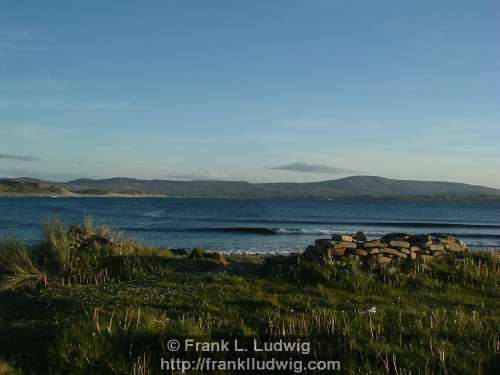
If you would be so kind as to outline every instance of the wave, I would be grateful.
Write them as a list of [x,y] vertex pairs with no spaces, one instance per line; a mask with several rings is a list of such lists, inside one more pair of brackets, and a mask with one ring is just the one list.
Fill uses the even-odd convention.
[[164,210],[157,210],[155,211],[148,211],[143,214],[143,216],[145,216],[155,218],[163,217],[164,215]]
[[[191,228],[171,228],[149,227],[122,227],[121,230],[136,232],[154,232],[173,233],[178,232],[205,233],[236,233],[245,234],[268,235],[324,235],[328,236],[334,234],[344,234],[351,233],[354,231],[325,229],[319,228],[281,228],[259,227],[213,227]],[[500,234],[482,233],[447,233],[460,238],[492,239],[500,239]],[[363,231],[369,237],[374,237],[381,236],[389,232],[387,231]],[[429,234],[440,234],[432,232]]]
[[386,221],[341,221],[319,220],[271,220],[261,219],[257,220],[249,219],[233,219],[233,218],[226,220],[219,219],[213,220],[210,218],[186,218],[190,221],[205,222],[216,221],[218,222],[254,224],[272,224],[279,225],[283,224],[302,225],[325,225],[348,226],[364,226],[379,227],[424,228],[465,228],[500,229],[500,224],[494,223],[484,223],[442,222],[435,222],[431,221],[427,222],[408,222]]

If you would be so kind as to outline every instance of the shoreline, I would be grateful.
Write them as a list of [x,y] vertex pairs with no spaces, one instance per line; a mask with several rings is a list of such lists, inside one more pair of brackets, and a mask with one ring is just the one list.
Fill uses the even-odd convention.
[[309,197],[305,196],[289,197],[265,197],[243,196],[189,196],[160,194],[138,193],[118,193],[96,194],[83,194],[77,193],[53,194],[45,193],[41,194],[37,193],[14,193],[0,192],[0,198],[91,198],[163,198],[186,199],[216,199],[239,200],[265,200],[288,201],[403,201],[426,202],[452,202],[456,203],[479,202],[500,202],[500,197],[491,197],[485,196],[477,197],[473,196],[469,197],[452,197],[398,196],[355,196],[333,197]]

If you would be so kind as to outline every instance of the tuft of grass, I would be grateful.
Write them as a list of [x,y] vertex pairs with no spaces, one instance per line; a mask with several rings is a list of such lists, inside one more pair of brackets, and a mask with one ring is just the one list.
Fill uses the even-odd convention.
[[32,258],[30,254],[22,244],[14,240],[5,240],[0,243],[0,273],[1,277],[0,284],[0,291],[6,290],[27,289],[33,290],[40,285],[47,285],[47,275],[40,268]]
[[53,220],[45,224],[43,228],[46,244],[45,248],[46,252],[46,256],[49,260],[56,264],[60,272],[67,274],[71,272],[75,267],[77,259],[75,255],[75,247],[78,245],[76,240],[77,236],[76,232],[68,230],[64,224],[58,219],[53,219]]
[[224,265],[228,263],[226,259],[223,254],[216,252],[208,252],[201,248],[194,248],[190,253],[188,258],[191,260],[207,260],[212,262],[216,264]]

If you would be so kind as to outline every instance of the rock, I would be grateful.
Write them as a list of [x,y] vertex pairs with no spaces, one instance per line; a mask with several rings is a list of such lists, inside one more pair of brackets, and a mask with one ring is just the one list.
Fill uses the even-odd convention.
[[445,244],[444,247],[447,251],[459,253],[467,251],[467,249],[463,247],[457,242],[453,241],[453,242]]
[[346,252],[346,248],[332,248],[328,250],[330,256],[333,257],[340,257],[344,256]]
[[396,256],[402,258],[406,259],[407,257],[407,255],[397,250],[390,248],[382,248],[381,250],[380,248],[380,253],[384,254],[388,254]]
[[[403,259],[418,260],[425,263],[430,262],[434,257],[458,255],[468,250],[464,242],[447,234],[437,234],[433,236],[428,234],[418,235],[411,235],[403,233],[388,233],[380,239],[368,241],[363,232],[358,232],[352,236],[341,234],[334,234],[331,239],[317,239],[314,246],[308,246],[303,254],[305,258],[322,263],[345,257],[359,260],[360,257],[372,264],[386,264]],[[109,239],[89,238],[84,237],[79,239],[78,244],[89,242],[105,244]]]
[[421,234],[417,235],[410,235],[408,239],[409,242],[411,243],[422,242],[426,242],[431,241],[431,236],[428,234]]
[[394,248],[408,248],[410,247],[410,243],[409,242],[401,241],[391,240],[388,245]]
[[431,236],[427,234],[424,234],[420,235],[413,235],[409,237],[408,241],[409,241],[411,246],[420,247],[420,248],[424,248],[431,244],[432,243],[431,238]]
[[364,242],[368,240],[368,239],[365,234],[361,231],[357,231],[353,236],[354,239],[360,242]]
[[348,235],[338,234],[333,234],[332,236],[332,240],[336,241],[347,242],[352,242],[353,240],[353,238],[352,237]]
[[326,247],[330,247],[335,245],[335,241],[333,241],[330,239],[317,239],[316,241],[315,239],[315,244],[319,246]]
[[364,250],[358,249],[354,251],[356,252],[355,253],[356,255],[364,257],[368,255],[368,252]]
[[432,233],[432,237],[433,236],[437,239],[443,240],[452,239],[453,237],[452,235],[445,233]]
[[455,242],[455,240],[451,238],[449,238],[439,239],[441,238],[437,239],[438,242],[442,244],[449,244],[453,242]]
[[356,243],[352,242],[347,242],[343,241],[341,242],[336,242],[334,245],[334,247],[339,248],[343,248],[356,249],[357,246]]
[[444,250],[444,246],[440,244],[430,244],[428,247],[429,250],[434,252],[435,251],[442,251]]
[[380,240],[371,240],[373,241],[368,241],[363,243],[362,246],[364,248],[377,248],[381,246],[382,244]]
[[389,233],[381,237],[381,240],[390,241],[406,241],[410,236],[409,234],[403,233]]

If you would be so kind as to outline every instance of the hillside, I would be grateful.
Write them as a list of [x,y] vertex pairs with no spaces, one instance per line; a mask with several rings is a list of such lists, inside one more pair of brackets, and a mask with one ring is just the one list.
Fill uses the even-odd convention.
[[428,181],[398,180],[371,176],[354,176],[341,179],[317,182],[299,183],[251,183],[240,181],[191,181],[145,180],[129,178],[89,179],[79,179],[63,183],[27,179],[1,180],[4,188],[0,192],[43,194],[62,194],[70,192],[85,195],[127,194],[136,195],[141,193],[185,197],[236,197],[259,198],[332,198],[355,197],[385,197],[389,198],[402,197],[447,198],[451,199],[470,198],[482,199],[487,198],[500,198],[500,190],[481,186],[450,182]]
[[114,192],[134,192],[138,191],[175,196],[245,197],[317,197],[324,198],[362,196],[401,197],[441,197],[446,196],[455,197],[478,196],[500,196],[500,190],[486,187],[450,182],[399,180],[368,176],[354,176],[335,180],[305,183],[258,183],[254,184],[240,181],[180,181],[158,180],[144,180],[128,178],[115,178],[98,180],[86,179],[81,179],[68,182],[61,185],[72,191],[79,191],[87,189],[96,189]]
[[71,193],[65,189],[51,184],[39,181],[32,180],[4,179],[0,179],[0,194],[9,195],[23,194],[44,195],[71,195]]

